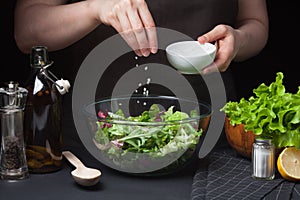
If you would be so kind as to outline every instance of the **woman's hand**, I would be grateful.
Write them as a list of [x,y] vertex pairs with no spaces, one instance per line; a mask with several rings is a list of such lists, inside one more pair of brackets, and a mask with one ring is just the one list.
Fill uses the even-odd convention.
[[222,72],[226,71],[232,61],[235,57],[243,43],[240,38],[241,31],[234,29],[230,26],[226,25],[217,25],[215,28],[210,31],[199,37],[198,36],[198,40],[201,44],[209,42],[214,42],[216,43],[217,49],[216,56],[213,64],[207,67],[202,70],[202,73],[205,74],[212,72],[218,71]]
[[217,26],[207,33],[199,37],[198,40],[201,43],[211,42],[215,42],[218,48],[215,60],[213,64],[203,69],[203,74],[218,70],[219,71],[224,72],[228,67],[233,60],[238,61],[243,61],[256,55],[264,48],[267,42],[268,38],[269,30],[267,10],[266,0],[253,0],[249,1],[239,0],[239,10],[236,21],[235,25],[235,29],[230,26],[221,24]]
[[143,56],[147,57],[151,53],[157,53],[157,38],[154,21],[146,3],[145,0],[96,0],[96,7],[98,14],[98,20],[107,25],[114,27],[121,35],[128,44],[135,52],[139,56]]

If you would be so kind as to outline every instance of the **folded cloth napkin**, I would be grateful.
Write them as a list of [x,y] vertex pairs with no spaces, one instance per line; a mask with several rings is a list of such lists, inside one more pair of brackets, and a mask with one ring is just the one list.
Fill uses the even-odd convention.
[[211,200],[216,199],[220,200],[224,199],[242,200],[240,199],[255,200],[262,199],[269,200],[273,200],[277,199],[281,200],[288,199],[300,199],[300,183],[289,182],[281,178],[277,171],[274,180],[256,180],[251,177],[252,169],[251,160],[240,156],[231,148],[227,148],[220,150],[215,150],[201,160],[200,165],[194,176],[192,187],[191,198],[193,200]]

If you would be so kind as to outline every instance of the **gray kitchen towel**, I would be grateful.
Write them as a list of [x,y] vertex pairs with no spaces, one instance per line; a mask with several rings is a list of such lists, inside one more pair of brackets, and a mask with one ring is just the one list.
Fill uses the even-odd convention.
[[291,199],[300,199],[300,192],[299,183],[289,182],[281,178],[280,174],[276,170],[276,175],[274,180],[256,180],[251,177],[252,167],[250,160],[240,156],[231,148],[228,148],[211,152],[210,154],[201,160],[199,168],[195,174],[192,185],[191,200],[211,200],[215,199],[220,200],[239,200],[243,199],[250,200],[259,200],[257,199],[271,200],[280,199],[278,200]]

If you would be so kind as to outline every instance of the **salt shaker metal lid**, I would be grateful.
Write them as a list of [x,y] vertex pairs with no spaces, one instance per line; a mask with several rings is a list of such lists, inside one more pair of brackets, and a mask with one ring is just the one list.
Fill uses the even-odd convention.
[[272,145],[272,139],[270,138],[266,138],[256,137],[254,141],[256,144],[263,144]]

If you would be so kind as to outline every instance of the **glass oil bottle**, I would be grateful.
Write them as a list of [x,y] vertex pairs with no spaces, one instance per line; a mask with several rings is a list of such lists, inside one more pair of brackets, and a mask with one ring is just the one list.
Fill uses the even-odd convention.
[[26,148],[26,154],[29,172],[32,173],[45,173],[57,171],[62,168],[62,126],[61,122],[62,112],[62,102],[61,94],[58,92],[56,82],[50,77],[54,75],[47,69],[54,63],[49,58],[47,47],[43,46],[34,46],[32,48],[30,57],[31,71],[30,75],[24,87],[28,90],[28,95],[24,115],[24,133]]

